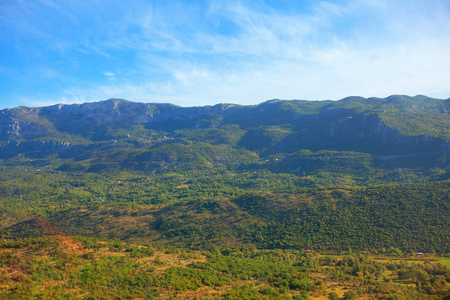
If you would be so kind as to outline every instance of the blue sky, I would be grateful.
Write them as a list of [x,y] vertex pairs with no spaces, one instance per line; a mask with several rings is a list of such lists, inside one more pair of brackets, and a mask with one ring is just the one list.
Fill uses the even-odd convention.
[[183,106],[200,106],[221,103],[256,104],[271,99],[337,100],[350,95],[385,97],[392,94],[425,95],[438,98],[450,98],[450,0],[369,0],[317,1],[307,0],[197,1],[35,0],[0,1],[0,108],[20,106],[40,106],[61,103],[78,103],[120,98],[142,102],[167,102]]

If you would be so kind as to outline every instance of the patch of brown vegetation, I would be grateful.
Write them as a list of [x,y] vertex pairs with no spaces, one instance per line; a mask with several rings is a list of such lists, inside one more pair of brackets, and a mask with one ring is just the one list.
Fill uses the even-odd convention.
[[32,219],[34,222],[45,230],[57,240],[66,252],[71,253],[77,255],[82,255],[86,252],[84,248],[80,242],[66,235],[60,230],[42,217],[34,216]]

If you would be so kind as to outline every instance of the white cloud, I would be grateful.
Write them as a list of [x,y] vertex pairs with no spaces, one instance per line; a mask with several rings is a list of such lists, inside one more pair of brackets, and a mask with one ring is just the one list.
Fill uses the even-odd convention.
[[[450,97],[447,80],[450,76],[450,57],[447,53],[450,46],[450,6],[441,0],[401,2],[374,0],[350,0],[345,2],[317,1],[307,10],[296,12],[280,11],[260,3],[241,1],[213,1],[204,10],[197,4],[147,3],[138,2],[133,5],[118,4],[118,14],[111,11],[100,13],[102,17],[110,13],[119,20],[113,23],[93,19],[92,23],[100,27],[92,33],[83,26],[80,46],[73,42],[63,43],[65,49],[102,56],[112,62],[111,70],[119,70],[113,61],[120,60],[120,81],[113,72],[101,70],[97,73],[105,75],[97,82],[70,81],[73,85],[53,94],[61,103],[103,100],[115,97],[138,101],[172,102],[184,106],[212,104],[220,102],[255,104],[271,98],[298,99],[339,99],[350,95],[373,96],[385,96],[396,93],[413,95],[420,94],[444,98]],[[116,54],[124,52],[133,58],[133,64],[129,64]],[[94,18],[94,11],[87,11],[88,15]],[[110,80],[103,84],[105,76]],[[103,5],[95,4],[96,10]]]

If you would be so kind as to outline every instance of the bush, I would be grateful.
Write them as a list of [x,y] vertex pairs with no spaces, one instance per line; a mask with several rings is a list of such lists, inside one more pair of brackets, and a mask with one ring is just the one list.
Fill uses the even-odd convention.
[[330,292],[328,295],[328,299],[331,300],[338,300],[339,298],[338,294],[334,292]]
[[357,298],[357,293],[355,291],[351,290],[346,292],[345,291],[343,299],[346,300],[352,300]]

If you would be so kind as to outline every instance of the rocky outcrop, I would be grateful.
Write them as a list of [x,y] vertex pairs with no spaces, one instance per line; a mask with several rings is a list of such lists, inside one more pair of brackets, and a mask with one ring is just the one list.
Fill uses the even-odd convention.
[[49,154],[56,153],[63,155],[68,151],[73,150],[73,146],[67,142],[41,141],[34,141],[18,142],[13,140],[8,142],[0,148],[0,158],[7,158],[23,153],[27,153],[28,156],[33,157],[41,157]]
[[[428,151],[439,151],[448,149],[448,142],[442,139],[423,135],[419,136],[406,136],[399,133],[399,131],[385,124],[379,116],[374,114],[369,115],[365,114],[357,114],[331,123],[327,129],[327,136],[332,140],[342,145],[346,145],[354,150],[358,150],[371,153],[398,154],[414,153]],[[363,147],[360,149],[354,149],[359,147]]]
[[49,129],[42,125],[36,123],[24,121],[20,117],[16,117],[10,113],[10,110],[4,110],[0,112],[0,141],[7,141],[21,139],[32,139],[42,137],[48,134]]

